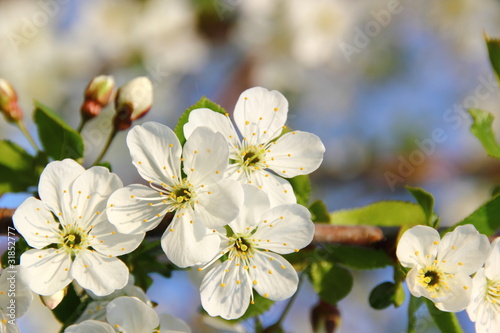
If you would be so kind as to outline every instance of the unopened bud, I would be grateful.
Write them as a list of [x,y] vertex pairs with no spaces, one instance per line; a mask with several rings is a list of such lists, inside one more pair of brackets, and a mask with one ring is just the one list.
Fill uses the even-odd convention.
[[92,79],[88,85],[85,91],[84,96],[84,101],[81,107],[81,114],[84,119],[88,120],[97,116],[105,106],[109,104],[114,90],[115,84],[114,78],[111,76],[101,75]]
[[10,83],[0,77],[0,112],[3,113],[7,121],[14,123],[22,120],[23,116],[22,112],[18,105],[18,101],[16,92],[10,84]]
[[153,87],[151,81],[146,77],[137,77],[119,88],[115,101],[116,114],[114,120],[114,125],[117,130],[124,130],[129,128],[132,122],[140,118],[146,114],[152,106],[153,94]]
[[66,288],[64,288],[52,295],[48,296],[41,296],[42,302],[43,302],[45,306],[52,310],[57,307],[64,298],[66,294]]
[[311,314],[311,322],[314,332],[318,332],[333,333],[338,329],[341,323],[341,316],[337,306],[335,306],[321,300],[320,300],[318,304],[312,309]]

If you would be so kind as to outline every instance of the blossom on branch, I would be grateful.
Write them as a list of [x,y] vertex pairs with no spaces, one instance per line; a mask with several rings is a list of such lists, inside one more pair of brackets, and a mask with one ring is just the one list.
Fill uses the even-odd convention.
[[37,276],[30,280],[30,288],[36,293],[47,296],[55,294],[75,279],[81,287],[91,290],[94,294],[102,296],[124,287],[127,283],[129,275],[128,267],[116,257],[133,251],[141,243],[142,235],[122,235],[106,218],[106,202],[111,193],[122,186],[121,180],[106,168],[97,166],[86,170],[74,160],[66,159],[49,163],[42,173],[38,189],[41,200],[31,197],[25,200],[16,211],[13,217],[14,225],[30,246],[35,248],[23,253],[21,257],[21,264],[30,276]]
[[471,298],[472,282],[470,275],[474,274],[483,264],[489,252],[490,246],[487,236],[480,234],[473,225],[458,226],[454,231],[447,233],[441,240],[438,231],[430,227],[419,225],[408,230],[402,235],[397,248],[397,256],[403,267],[410,268],[406,280],[410,293],[417,297],[423,296],[433,301],[438,309],[449,312],[456,312],[464,310],[467,306]]
[[184,126],[184,133],[187,138],[191,136],[194,130],[199,127],[206,127],[223,134],[229,146],[230,152],[229,158],[232,163],[227,170],[227,176],[246,184],[252,184],[263,190],[269,197],[272,205],[287,203],[295,203],[296,199],[291,186],[285,178],[291,178],[296,176],[309,174],[318,168],[322,161],[325,148],[320,139],[314,134],[298,131],[288,132],[281,136],[287,118],[288,108],[288,102],[284,96],[277,91],[270,91],[261,87],[255,87],[242,92],[235,106],[234,115],[236,126],[244,139],[240,139],[228,115],[223,115],[208,109],[197,109],[192,111],[189,116],[189,121]]
[[252,288],[262,296],[275,301],[283,300],[292,296],[297,289],[298,281],[298,276],[292,265],[280,255],[295,252],[309,244],[312,240],[314,232],[314,226],[309,211],[303,206],[296,204],[287,204],[271,207],[268,199],[265,193],[250,185],[243,185],[245,193],[245,202],[237,218],[230,223],[227,236],[222,236],[221,252],[210,262],[212,263],[224,256],[225,261],[221,264],[214,267],[206,274],[200,286],[202,306],[211,316],[220,316],[225,319],[235,319],[241,317],[253,300],[253,293]]
[[113,193],[108,202],[108,213],[110,220],[122,233],[141,234],[156,227],[168,212],[175,212],[172,222],[162,237],[162,247],[169,259],[180,268],[205,263],[211,259],[219,249],[220,239],[213,229],[221,228],[237,216],[243,197],[241,186],[234,180],[224,180],[223,176],[228,164],[228,149],[222,135],[205,128],[200,128],[188,139],[183,148],[173,131],[166,126],[153,122],[147,122],[142,125],[134,127],[127,136],[127,142],[134,164],[143,178],[149,182],[150,187],[136,184],[128,186]]

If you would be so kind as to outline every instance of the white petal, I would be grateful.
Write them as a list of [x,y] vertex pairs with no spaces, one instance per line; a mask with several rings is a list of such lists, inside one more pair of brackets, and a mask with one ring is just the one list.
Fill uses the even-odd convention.
[[[252,289],[248,274],[240,267],[234,265],[234,262],[228,260],[211,270],[204,278],[200,288],[202,307],[212,316],[220,316],[225,319],[229,320],[239,318],[244,314],[248,307],[252,293]],[[226,274],[225,270],[230,270]]]
[[207,228],[217,228],[226,225],[238,216],[238,214],[243,202],[243,191],[240,184],[233,180],[228,179],[204,187],[202,192],[197,195],[197,202],[194,207],[194,210],[197,218],[204,223]]
[[254,258],[250,261],[252,266],[258,266],[255,268],[250,268],[250,273],[254,289],[261,295],[272,300],[277,301],[283,300],[289,298],[296,292],[298,284],[298,276],[292,265],[285,259],[279,255],[269,252],[263,252],[261,251],[254,254]]
[[74,215],[78,216],[79,226],[85,229],[91,224],[96,212],[101,212],[105,210],[108,197],[116,190],[123,186],[122,182],[116,174],[110,173],[108,169],[100,166],[95,166],[82,173],[74,182],[71,187],[71,194],[72,198],[71,207],[74,211]]
[[496,238],[491,244],[491,251],[485,263],[485,271],[484,273],[487,278],[493,281],[500,280],[500,238]]
[[477,318],[481,318],[481,314],[479,312],[483,311],[482,307],[487,306],[488,301],[486,298],[487,287],[488,287],[484,268],[480,268],[474,276],[472,280],[472,295],[471,300],[469,304],[466,309],[471,321],[476,322]]
[[88,250],[83,250],[75,258],[71,271],[73,276],[80,286],[86,289],[90,289],[95,295],[100,296],[108,295],[117,289],[121,289],[127,284],[129,272],[127,267],[123,262],[116,258],[103,255],[97,252],[92,252]]
[[325,148],[319,137],[310,133],[298,131],[294,131],[285,134],[281,137],[268,149],[271,151],[266,154],[267,163],[272,170],[283,177],[290,178],[300,175],[308,174],[316,170],[322,162]]
[[443,270],[449,273],[460,272],[469,275],[473,274],[481,267],[488,256],[491,248],[489,241],[486,235],[479,234],[473,225],[463,225],[458,227],[453,231],[446,234],[440,242],[438,250],[438,261],[446,261],[441,265]]
[[[33,294],[28,284],[27,273],[26,269],[21,266],[7,266],[2,272],[0,279],[0,309],[6,310],[11,304],[11,299],[15,300],[15,317],[18,318],[24,315],[27,311],[33,299]],[[11,286],[13,282],[15,285],[15,292],[13,295]]]
[[118,256],[129,253],[136,249],[140,244],[144,238],[145,234],[124,234],[117,231],[116,227],[106,220],[101,223],[97,223],[89,234],[91,238],[90,245],[97,251],[106,255]]
[[[109,300],[104,300],[106,301],[91,301],[87,306],[81,316],[78,318],[77,322],[82,322],[86,320],[91,320],[106,321],[106,306],[109,302]],[[91,291],[87,290],[88,293],[91,293]],[[92,297],[93,293],[91,296]]]
[[11,325],[10,323],[7,322],[11,319],[8,316],[7,318],[7,314],[2,311],[0,311],[0,333],[20,333],[20,331],[16,323],[13,324],[15,325]]
[[259,129],[258,137],[261,143],[267,142],[280,135],[283,127],[287,118],[288,108],[288,102],[284,96],[278,91],[270,91],[261,87],[254,87],[243,92],[240,96],[236,104],[234,112],[235,123],[244,137],[251,137],[255,129],[251,124],[256,124]]
[[419,225],[411,228],[404,233],[400,239],[397,247],[396,254],[401,264],[405,267],[412,267],[421,264],[425,267],[427,262],[431,262],[435,259],[440,239],[439,233],[431,227]]
[[269,199],[263,191],[252,185],[242,185],[244,196],[244,202],[240,208],[240,212],[236,219],[229,224],[232,230],[237,233],[242,233],[247,231],[246,227],[251,227],[256,225],[261,222],[262,212],[267,211],[270,207]]
[[[458,312],[464,310],[470,302],[471,296],[472,280],[467,274],[455,274],[453,278],[447,280],[449,290],[446,291],[447,297],[446,299],[440,302],[435,302],[436,307],[442,311],[451,312]],[[432,300],[434,300],[431,297],[425,296]]]
[[117,190],[110,197],[108,201],[108,208],[106,213],[110,222],[116,226],[121,233],[143,233],[154,228],[160,223],[170,206],[162,202],[166,197],[159,192],[144,185],[133,184]]
[[55,161],[48,164],[41,175],[38,189],[41,200],[57,215],[62,212],[61,218],[70,223],[74,220],[70,208],[71,199],[70,194],[70,189],[71,185],[76,178],[86,170],[79,164],[73,160],[69,159],[66,159],[62,161]]
[[200,127],[194,130],[192,134],[186,142],[183,149],[184,167],[184,171],[190,183],[196,186],[203,184],[208,185],[216,182],[222,179],[229,162],[229,150],[227,143],[222,134],[213,132],[210,128]]
[[26,270],[29,275],[34,277],[30,279],[30,287],[35,293],[48,296],[53,294],[67,286],[73,279],[70,272],[72,264],[70,255],[55,249],[48,249],[44,250],[29,250],[21,255],[21,264]]
[[278,205],[285,204],[289,204],[296,203],[296,198],[291,185],[287,180],[273,174],[264,170],[251,172],[250,177],[251,184],[255,185],[264,191],[268,196],[270,203],[271,207]]
[[30,246],[40,249],[52,243],[58,242],[59,227],[59,223],[55,221],[53,215],[41,201],[32,197],[25,200],[16,210],[13,216],[14,225],[16,229],[25,239]]
[[193,110],[189,115],[189,121],[185,124],[183,128],[185,137],[188,139],[196,128],[201,127],[209,127],[212,131],[221,133],[230,145],[234,146],[239,144],[238,136],[233,126],[229,117],[213,111],[209,109],[204,108]]
[[310,219],[311,217],[310,212],[303,206],[295,204],[283,205],[277,206],[263,213],[259,222],[259,226],[252,238],[263,240],[260,244],[256,244],[256,247],[268,249],[275,252],[283,254],[291,253],[308,245],[312,241],[314,233],[314,224]]
[[72,325],[65,329],[64,333],[116,333],[112,326],[107,323],[99,321],[93,320],[88,320],[78,324]]
[[406,276],[406,280],[409,291],[413,296],[417,297],[421,297],[426,291],[424,287],[417,281],[417,277],[419,273],[419,268],[420,267],[416,266],[412,268],[411,269]]
[[159,315],[160,323],[160,333],[190,333],[191,331],[189,327],[185,322],[180,319],[167,314],[161,314]]
[[118,297],[107,305],[107,320],[111,325],[115,327],[118,325],[120,331],[122,330],[128,333],[151,333],[159,324],[159,318],[155,311],[138,299],[133,297]]
[[220,240],[218,235],[205,227],[203,223],[195,219],[192,214],[186,210],[183,216],[180,210],[173,219],[170,225],[162,236],[161,242],[162,248],[167,256],[173,263],[179,267],[187,267],[205,263],[212,259],[219,250]]
[[181,177],[180,166],[180,161],[182,149],[180,145],[179,141],[173,131],[168,127],[155,122],[146,122],[141,125],[136,126],[127,134],[127,142],[133,162],[139,173],[145,180],[154,182],[157,184],[165,183],[171,186],[175,185],[173,179],[178,179]]

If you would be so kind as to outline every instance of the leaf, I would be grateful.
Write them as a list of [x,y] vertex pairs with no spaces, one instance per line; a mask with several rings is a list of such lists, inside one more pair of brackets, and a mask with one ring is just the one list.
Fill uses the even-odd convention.
[[408,328],[407,332],[410,333],[420,333],[416,330],[417,328],[417,318],[416,313],[423,303],[424,298],[420,297],[418,298],[412,295],[410,295],[410,300],[408,308]]
[[434,320],[441,332],[446,333],[461,333],[463,332],[459,322],[454,313],[441,311],[435,307],[434,303],[431,300],[425,299],[425,301],[431,316]]
[[321,258],[325,258],[328,256],[329,259],[355,269],[360,269],[364,270],[371,269],[377,269],[392,265],[393,262],[386,252],[380,249],[376,249],[352,246],[344,245],[333,245],[325,247],[324,253],[320,254]]
[[318,200],[314,202],[309,206],[309,212],[310,210],[312,216],[311,218],[313,222],[322,223],[329,223],[330,221],[330,215],[328,211],[327,207],[324,201],[320,200]]
[[297,203],[303,205],[307,207],[310,199],[311,191],[311,185],[310,180],[308,175],[300,175],[295,177],[288,179],[294,191],[294,193],[297,199]]
[[226,114],[226,110],[221,106],[213,102],[204,96],[202,96],[198,102],[188,108],[184,112],[180,117],[174,129],[174,132],[177,136],[182,146],[186,140],[184,135],[183,128],[186,123],[187,123],[189,119],[189,115],[193,110],[203,108],[207,108],[211,110],[222,114]]
[[62,160],[66,158],[77,160],[81,159],[84,154],[84,143],[80,134],[70,126],[49,108],[40,103],[35,100],[35,109],[33,117],[38,129],[38,134],[41,142],[47,155],[56,160]]
[[13,142],[5,140],[0,140],[0,196],[5,193],[10,192],[22,192],[27,191],[30,186],[37,186],[40,170],[36,167],[38,162],[34,157],[29,154],[22,148]]
[[437,216],[434,212],[434,197],[428,192],[420,188],[416,187],[406,186],[406,189],[411,193],[423,210],[427,220],[427,225],[433,227],[437,227],[439,220]]
[[485,34],[485,39],[487,46],[491,65],[497,77],[500,77],[500,40],[492,38]]
[[386,308],[394,304],[396,291],[396,284],[392,282],[388,281],[380,284],[375,287],[371,292],[369,296],[369,303],[371,307],[377,310],[381,310]]
[[488,155],[495,158],[500,158],[500,147],[497,142],[495,135],[492,128],[492,124],[495,117],[490,113],[486,111],[477,109],[469,109],[468,111],[471,115],[473,119],[473,123],[471,126],[471,132],[478,138],[485,149]]
[[500,226],[500,196],[496,196],[491,199],[463,220],[446,230],[446,232],[453,230],[457,226],[461,225],[470,224],[474,225],[479,232],[488,236],[492,236]]
[[327,261],[319,261],[311,264],[309,274],[310,280],[314,288],[322,300],[332,305],[336,305],[338,301],[339,301],[348,295],[352,288],[353,284],[353,277],[349,271],[342,267]]
[[413,203],[400,201],[381,201],[362,207],[331,212],[331,224],[340,225],[371,225],[388,227],[399,226],[412,226],[421,224],[426,225],[426,218],[421,206]]

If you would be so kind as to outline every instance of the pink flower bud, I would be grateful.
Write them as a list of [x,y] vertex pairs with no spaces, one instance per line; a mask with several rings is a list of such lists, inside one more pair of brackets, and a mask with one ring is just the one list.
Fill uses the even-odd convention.
[[104,106],[105,107],[110,102],[115,86],[115,82],[112,76],[101,75],[92,79],[88,85],[85,91],[84,97],[84,101],[81,107],[81,114],[84,119],[90,119],[98,116]]
[[10,84],[10,83],[0,77],[0,112],[3,113],[7,121],[15,123],[22,120],[23,114],[21,110],[18,105],[17,101],[18,101],[16,92]]
[[54,294],[49,296],[41,296],[42,302],[43,302],[45,306],[52,310],[57,307],[64,298],[66,294],[66,288],[60,290]]
[[119,88],[115,101],[116,114],[114,120],[114,125],[117,130],[124,130],[130,127],[132,122],[140,118],[146,114],[152,106],[153,94],[153,87],[151,81],[146,77],[137,77]]

